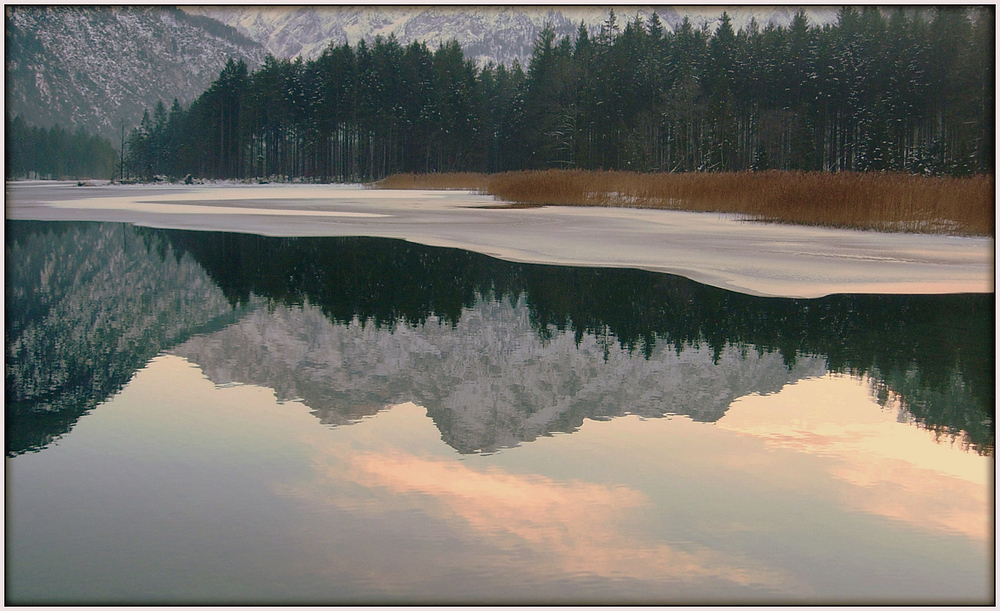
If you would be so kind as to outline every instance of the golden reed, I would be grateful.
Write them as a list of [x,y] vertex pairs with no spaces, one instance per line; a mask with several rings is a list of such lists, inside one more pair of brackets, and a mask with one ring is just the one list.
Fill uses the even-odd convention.
[[616,206],[735,214],[763,221],[884,231],[986,236],[995,236],[994,176],[952,177],[930,177],[891,173],[844,173],[776,171],[717,173],[642,173],[611,171],[547,170],[510,172],[498,174],[457,173],[393,175],[372,185],[379,188],[402,189],[461,189],[491,195],[504,202],[529,205]]

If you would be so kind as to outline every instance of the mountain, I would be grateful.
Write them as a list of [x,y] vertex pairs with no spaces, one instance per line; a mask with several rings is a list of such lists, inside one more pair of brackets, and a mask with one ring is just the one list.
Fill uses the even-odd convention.
[[168,108],[175,97],[183,104],[190,103],[216,79],[229,57],[246,61],[253,69],[263,61],[265,49],[228,26],[211,19],[171,8],[141,7],[33,6],[5,7],[6,78],[6,107],[9,114],[21,116],[29,124],[47,127],[57,123],[72,130],[81,127],[119,143],[121,118],[125,120],[126,131],[138,124],[144,111],[162,100]]
[[[213,18],[234,28],[249,38],[261,43],[268,52],[279,58],[316,58],[331,42],[337,45],[393,35],[404,45],[414,40],[426,42],[431,49],[454,38],[460,43],[467,56],[481,65],[489,60],[509,65],[516,57],[526,67],[537,35],[546,24],[551,24],[558,36],[574,36],[582,22],[591,33],[596,33],[609,17],[609,6],[371,6],[273,7],[249,6],[183,7],[187,13]],[[687,17],[697,27],[713,29],[724,10],[732,17],[734,28],[744,27],[754,18],[762,28],[765,24],[788,25],[798,8],[789,6],[717,7],[678,6],[644,7],[614,6],[619,27],[639,15],[647,20],[655,11],[667,29],[673,29]],[[805,8],[807,17],[815,24],[832,23],[836,18],[837,8],[812,6]]]

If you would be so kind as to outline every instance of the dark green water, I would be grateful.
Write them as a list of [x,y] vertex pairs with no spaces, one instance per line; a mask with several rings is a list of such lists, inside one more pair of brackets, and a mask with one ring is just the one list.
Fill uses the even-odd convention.
[[282,238],[138,228],[121,224],[6,222],[7,602],[36,603],[639,602],[978,602],[992,600],[992,479],[994,436],[994,295],[841,295],[812,300],[756,298],[709,287],[679,277],[638,271],[513,264],[466,252],[370,238]]

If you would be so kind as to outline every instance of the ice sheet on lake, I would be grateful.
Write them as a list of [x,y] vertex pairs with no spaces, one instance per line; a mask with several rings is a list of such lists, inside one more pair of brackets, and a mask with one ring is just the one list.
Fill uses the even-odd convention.
[[845,230],[748,222],[731,215],[617,208],[550,207],[530,209],[491,209],[497,202],[491,197],[464,191],[386,191],[347,185],[181,185],[78,187],[73,183],[8,183],[6,215],[8,219],[117,221],[155,227],[239,232],[275,236],[366,236],[404,239],[431,246],[455,247],[516,262],[643,269],[681,275],[709,285],[755,295],[811,298],[836,293],[891,293],[895,294],[993,292],[994,239]]

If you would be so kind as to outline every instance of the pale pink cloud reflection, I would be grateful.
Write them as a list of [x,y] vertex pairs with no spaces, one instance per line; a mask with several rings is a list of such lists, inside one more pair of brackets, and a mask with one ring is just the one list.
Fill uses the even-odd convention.
[[[352,427],[337,430],[345,436],[341,443],[331,443],[327,431],[301,438],[311,446],[312,479],[278,485],[278,492],[314,507],[329,504],[343,510],[378,516],[402,512],[437,521],[478,545],[486,545],[500,551],[525,568],[533,562],[544,562],[544,568],[568,575],[590,575],[608,579],[624,578],[663,582],[725,582],[785,591],[796,591],[788,578],[749,558],[735,557],[686,540],[682,543],[659,540],[637,525],[654,504],[647,495],[631,486],[600,483],[509,470],[487,460],[464,460],[439,442],[439,434],[422,408],[407,402]],[[408,576],[395,574],[394,579],[406,581]]]
[[650,504],[641,492],[622,486],[611,486],[579,481],[558,481],[541,475],[509,473],[495,466],[475,469],[462,462],[390,451],[385,453],[361,453],[350,457],[350,473],[363,485],[383,488],[397,495],[420,495],[441,518],[460,518],[473,532],[504,549],[527,544],[541,552],[555,556],[565,572],[592,574],[609,577],[689,580],[703,578],[723,579],[737,584],[779,586],[783,580],[778,575],[706,548],[679,549],[662,543],[645,541],[625,533],[619,526],[627,522],[630,513]]
[[831,487],[837,499],[848,508],[893,519],[930,533],[960,534],[983,543],[992,541],[992,480],[993,458],[962,449],[961,444],[942,443],[929,431],[898,420],[898,406],[881,409],[870,395],[865,381],[843,376],[830,375],[789,385],[774,395],[744,397],[734,402],[727,413],[716,425],[721,429],[763,440],[767,446],[821,457],[823,468],[837,485]]

